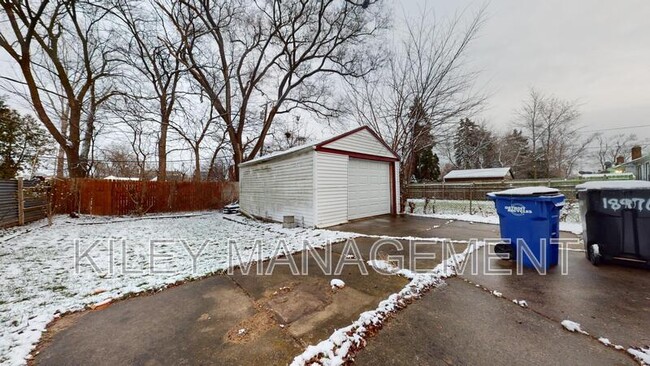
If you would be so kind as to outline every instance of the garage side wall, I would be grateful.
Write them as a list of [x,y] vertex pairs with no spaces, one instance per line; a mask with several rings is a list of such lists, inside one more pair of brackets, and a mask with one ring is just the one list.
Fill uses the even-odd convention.
[[313,205],[314,197],[314,157],[315,151],[311,150],[304,153],[290,156],[284,159],[276,159],[249,166],[240,167],[240,208],[246,214],[275,221],[282,222],[284,215],[293,215],[297,224],[301,226],[315,226]]
[[316,170],[315,174],[316,178],[315,191],[317,214],[316,226],[321,227],[326,227],[347,222],[348,218],[347,206],[348,204],[348,156],[345,155],[321,152],[316,152]]

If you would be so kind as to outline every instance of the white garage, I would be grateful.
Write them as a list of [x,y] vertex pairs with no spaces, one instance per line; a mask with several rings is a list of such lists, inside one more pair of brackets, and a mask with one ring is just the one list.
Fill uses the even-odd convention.
[[281,222],[285,216],[293,216],[298,225],[309,227],[327,227],[362,218],[386,214],[393,214],[397,212],[399,192],[399,157],[369,128],[364,126],[332,138],[265,156],[240,164],[240,209],[245,214],[262,219]]

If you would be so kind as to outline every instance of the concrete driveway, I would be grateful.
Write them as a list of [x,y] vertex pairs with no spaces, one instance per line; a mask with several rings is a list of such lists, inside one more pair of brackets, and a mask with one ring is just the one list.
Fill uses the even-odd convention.
[[[50,328],[34,360],[36,364],[55,365],[172,364],[285,365],[306,347],[328,337],[334,330],[350,324],[361,312],[375,308],[378,302],[402,288],[408,282],[402,277],[380,275],[372,271],[364,277],[352,268],[339,276],[347,286],[335,292],[328,284],[332,278],[312,267],[308,276],[295,276],[283,265],[270,276],[257,276],[253,267],[249,274],[219,275],[178,286],[150,296],[141,296],[116,303],[103,310],[85,312],[64,317]],[[570,266],[568,276],[527,274],[519,276],[500,277],[468,274],[447,281],[448,285],[434,290],[395,315],[355,358],[358,364],[404,365],[463,364],[636,364],[626,353],[599,343],[596,338],[602,336],[625,347],[649,344],[647,328],[650,324],[650,280],[649,271],[610,266],[592,267],[581,252],[567,252]],[[438,237],[459,240],[498,236],[498,226],[408,216],[398,217],[383,216],[333,228],[371,235]],[[566,319],[577,321],[593,336],[569,333],[559,323]],[[365,261],[375,238],[363,237],[356,240]],[[401,240],[404,250],[388,249],[385,254],[409,254],[408,241]],[[438,255],[427,264],[434,265],[442,259],[440,247],[430,246]],[[525,299],[530,307],[523,308],[513,303],[512,299]],[[343,245],[333,246],[334,258],[341,258]],[[492,296],[490,290],[502,291],[503,297]],[[505,269],[513,263],[501,261],[498,265]],[[293,255],[298,264],[305,253]],[[457,253],[465,248],[465,244],[455,245]]]

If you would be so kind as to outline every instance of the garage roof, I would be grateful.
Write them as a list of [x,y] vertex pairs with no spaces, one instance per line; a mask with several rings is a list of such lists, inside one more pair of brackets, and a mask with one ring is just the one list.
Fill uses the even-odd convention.
[[451,171],[445,175],[443,179],[474,179],[497,178],[503,178],[510,174],[511,167],[504,167],[502,168],[473,169],[455,170]]
[[[395,161],[399,161],[399,157],[372,129],[367,126],[362,126],[334,137],[294,147],[286,150],[273,153],[248,161],[241,163],[240,167],[252,165],[280,158],[306,151],[311,150],[321,150],[325,152],[330,151],[345,151],[347,150],[342,150],[336,145],[337,141],[354,134],[367,132],[378,141],[381,143],[386,150],[383,154],[387,160]],[[378,156],[376,152],[368,152],[366,153],[359,153],[359,155]]]

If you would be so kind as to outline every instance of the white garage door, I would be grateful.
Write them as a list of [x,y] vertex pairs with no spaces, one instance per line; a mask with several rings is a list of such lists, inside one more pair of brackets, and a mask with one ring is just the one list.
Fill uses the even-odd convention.
[[390,184],[389,163],[385,162],[349,158],[348,167],[348,219],[354,219],[390,213]]

